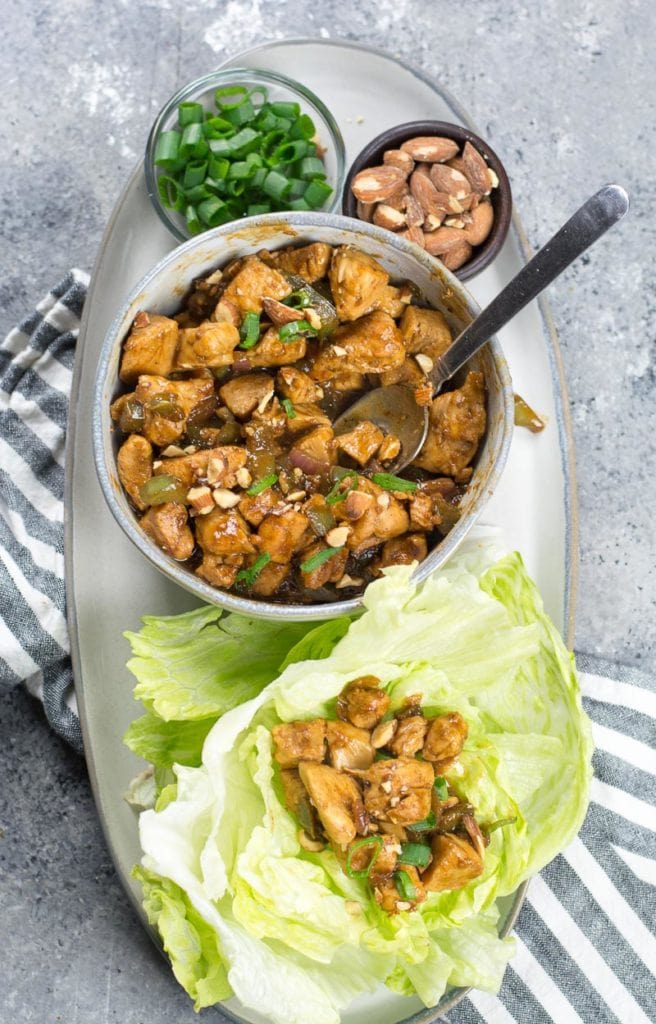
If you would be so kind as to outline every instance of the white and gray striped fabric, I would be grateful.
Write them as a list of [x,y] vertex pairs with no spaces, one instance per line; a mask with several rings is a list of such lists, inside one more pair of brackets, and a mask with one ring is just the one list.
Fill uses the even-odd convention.
[[[652,1024],[656,1019],[656,779],[656,681],[632,669],[578,655],[585,708],[592,719],[596,747],[590,808],[581,832],[569,848],[532,881],[516,927],[517,948],[498,997],[473,992],[446,1016],[450,1024],[607,1024]],[[63,576],[63,480],[65,429],[76,338],[88,280],[85,274],[74,269],[0,345],[0,687],[24,682],[42,702],[52,728],[80,751],[82,744],[72,691]]]

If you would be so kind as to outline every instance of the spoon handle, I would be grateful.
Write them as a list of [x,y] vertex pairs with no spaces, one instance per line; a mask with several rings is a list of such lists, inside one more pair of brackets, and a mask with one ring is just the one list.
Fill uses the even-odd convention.
[[458,337],[444,355],[440,358],[429,376],[436,391],[480,349],[498,330],[504,326],[529,302],[539,294],[581,254],[627,213],[630,201],[625,190],[619,185],[611,184],[605,186],[587,200],[519,273]]

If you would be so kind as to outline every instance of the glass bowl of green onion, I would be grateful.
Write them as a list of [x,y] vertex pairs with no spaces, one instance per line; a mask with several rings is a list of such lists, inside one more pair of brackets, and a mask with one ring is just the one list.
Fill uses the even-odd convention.
[[213,72],[181,88],[165,105],[155,121],[147,142],[145,161],[146,188],[159,218],[177,239],[183,241],[206,230],[246,217],[281,211],[332,211],[341,203],[345,158],[343,138],[333,117],[322,101],[303,85],[278,73],[236,68]]

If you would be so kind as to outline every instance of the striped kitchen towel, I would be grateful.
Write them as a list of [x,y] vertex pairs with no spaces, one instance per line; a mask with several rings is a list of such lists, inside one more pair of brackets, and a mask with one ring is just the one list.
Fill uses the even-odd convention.
[[75,347],[89,277],[82,271],[72,270],[0,344],[0,686],[5,688],[23,680],[31,693],[41,699],[51,727],[79,751],[83,750],[80,727],[75,710],[65,608],[63,538],[64,507],[63,502],[66,425]]
[[[656,1018],[656,940],[653,929],[656,907],[656,728],[656,682],[635,670],[578,655],[585,708],[592,719],[596,747],[590,809],[579,837],[530,884],[516,927],[516,951],[498,997],[474,991],[446,1015],[450,1024],[607,1024],[651,1024]],[[42,700],[51,727],[80,751],[83,747],[72,692],[63,579],[63,467],[67,405],[79,319],[86,292],[87,276],[74,269],[0,345],[0,683],[5,688],[24,680],[31,692]]]

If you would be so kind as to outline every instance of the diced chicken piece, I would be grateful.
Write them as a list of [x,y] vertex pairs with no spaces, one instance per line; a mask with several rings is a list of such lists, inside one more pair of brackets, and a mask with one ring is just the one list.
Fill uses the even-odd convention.
[[339,695],[337,703],[337,713],[340,719],[362,729],[373,729],[388,710],[390,703],[390,698],[380,687],[380,679],[374,676],[362,676],[348,683]]
[[297,248],[287,248],[281,251],[268,253],[265,261],[284,273],[296,275],[302,278],[309,283],[313,283],[325,276],[328,270],[333,250],[331,246],[325,243],[314,243]]
[[307,721],[296,721],[275,725],[272,729],[272,734],[275,746],[274,756],[279,765],[285,769],[298,767],[301,762],[323,762],[325,752],[326,722],[322,719],[314,719]]
[[384,438],[383,432],[371,421],[365,420],[359,422],[353,430],[340,435],[336,438],[337,448],[342,450],[361,466],[365,465],[377,452]]
[[196,574],[202,579],[214,586],[224,589],[230,589],[234,583],[240,566],[226,564],[221,557],[212,554],[204,553],[203,560],[196,570]]
[[[344,368],[331,377],[329,381],[324,381],[327,385],[327,391],[342,393],[350,391],[359,391],[364,389],[366,384],[366,379],[362,373],[344,367]],[[313,373],[313,369],[309,372]]]
[[423,383],[426,379],[416,360],[412,357],[406,357],[400,367],[383,372],[380,376],[380,382],[381,386],[388,386],[394,384],[404,384],[414,386]]
[[318,467],[327,467],[334,464],[336,459],[333,428],[327,424],[317,427],[304,436],[295,441],[291,454],[300,453],[316,463]]
[[155,471],[155,475],[164,474],[176,477],[188,488],[206,482],[212,487],[232,488],[237,484],[237,471],[245,465],[247,456],[244,448],[237,446],[219,446],[211,449],[202,449],[192,454],[162,459],[161,463]]
[[294,406],[298,404],[308,404],[316,402],[320,395],[318,387],[306,373],[291,366],[281,367],[276,376],[276,389],[282,397],[290,400]]
[[387,313],[395,319],[401,316],[412,300],[412,291],[408,286],[398,287],[388,285],[381,293],[376,301],[375,308]]
[[393,877],[388,876],[381,879],[374,886],[374,897],[383,910],[390,914],[413,910],[417,905],[426,899],[426,891],[421,878],[415,866],[403,864],[399,869],[406,873],[409,885],[415,893],[411,898],[400,892]]
[[352,841],[358,833],[364,832],[366,825],[366,818],[361,794],[358,785],[350,776],[340,773],[330,766],[309,762],[302,762],[299,766],[299,774],[317,811],[327,835],[338,846],[343,847]]
[[240,501],[238,508],[240,513],[248,523],[258,528],[263,521],[275,508],[281,504],[281,498],[277,491],[271,488],[267,488],[256,495],[244,495]]
[[312,428],[320,426],[331,426],[331,420],[323,410],[317,405],[313,403],[298,403],[293,406],[293,417],[288,417],[286,426],[289,434],[294,435],[302,433]]
[[293,814],[298,816],[298,811],[301,804],[307,797],[307,791],[300,778],[300,776],[296,768],[285,768],[280,771],[280,776],[285,804],[288,810]]
[[434,778],[432,764],[414,759],[386,759],[374,763],[365,773],[364,778],[369,785],[365,792],[365,806],[368,813],[376,818],[407,826],[425,819],[431,810],[431,795]]
[[117,457],[117,468],[120,481],[136,508],[141,511],[147,508],[140,495],[140,488],[153,474],[153,451],[150,442],[139,434],[131,434],[120,448]]
[[326,733],[330,762],[334,768],[340,771],[350,770],[363,770],[369,768],[374,758],[374,750],[369,732],[354,726],[347,722],[331,720],[327,722]]
[[462,750],[468,734],[468,725],[464,718],[457,712],[451,712],[430,720],[429,726],[423,749],[423,756],[426,761],[436,762],[453,758],[458,756]]
[[469,464],[475,455],[486,426],[485,389],[483,373],[470,371],[462,388],[441,394],[431,403],[429,415],[429,430],[426,442],[414,464],[430,472],[452,476],[458,483],[469,480],[472,472]]
[[440,311],[409,305],[403,313],[399,326],[400,332],[407,352],[411,354],[421,353],[426,355],[435,363],[446,351],[452,343],[452,335],[446,319]]
[[405,358],[405,351],[399,331],[394,321],[386,312],[374,311],[353,322],[339,327],[331,337],[331,343],[323,346],[313,364],[311,374],[315,380],[328,381],[335,375],[347,370],[362,373],[381,373],[401,366]]
[[374,565],[375,572],[379,572],[389,566],[410,564],[416,561],[421,562],[427,555],[427,543],[425,535],[421,533],[412,533],[387,541],[384,545],[380,557]]
[[273,394],[274,388],[274,380],[266,373],[253,373],[239,376],[232,379],[219,388],[219,394],[222,402],[238,420],[244,420],[249,417],[268,394]]
[[258,546],[261,553],[268,553],[273,562],[282,563],[288,563],[296,552],[303,549],[311,535],[308,519],[304,514],[291,509],[281,515],[268,515],[261,524],[258,533]]
[[398,726],[394,735],[387,745],[388,749],[397,757],[412,758],[422,749],[428,726],[428,722],[422,715],[412,715],[398,720]]
[[276,592],[284,581],[289,575],[291,567],[289,563],[282,564],[271,561],[260,571],[251,589],[254,594],[263,597],[270,597]]
[[381,297],[389,282],[389,273],[374,259],[365,253],[347,246],[341,246],[334,251],[328,276],[339,320],[344,321],[356,320],[375,308],[377,300]]
[[247,257],[236,274],[229,283],[222,295],[222,301],[226,300],[235,304],[243,313],[251,311],[261,313],[263,308],[262,299],[266,297],[281,300],[291,294],[292,288],[286,278],[274,268],[268,266],[256,257]]
[[213,322],[231,324],[237,328],[240,326],[242,318],[241,309],[233,302],[222,298],[216,305],[211,318]]
[[469,842],[457,835],[451,833],[447,834],[438,834],[433,837],[432,846],[433,859],[429,866],[422,874],[422,881],[427,891],[436,892],[458,889],[482,874],[484,867],[483,859]]
[[[357,554],[361,553],[384,542],[407,532],[409,527],[409,519],[408,514],[402,503],[387,491],[364,477],[359,477],[358,491],[371,496],[374,500],[352,524],[352,529],[347,542],[350,549]],[[339,505],[334,508],[337,518],[348,517],[348,508],[343,511]]]
[[304,358],[307,350],[307,339],[302,335],[286,341],[280,339],[277,327],[270,327],[255,346],[244,353],[244,357],[252,367],[278,367],[292,364]]
[[135,381],[143,374],[165,377],[172,371],[178,339],[179,328],[175,320],[163,316],[145,313],[139,313],[135,319],[132,329],[124,345],[120,371],[120,379],[128,384]]
[[[348,550],[344,547],[316,568],[306,572],[301,571],[300,575],[303,587],[312,590],[319,589],[328,583],[337,583],[344,574],[349,554]],[[323,540],[319,540],[305,550],[302,557],[303,563],[327,547]]]
[[372,886],[384,889],[391,880],[398,864],[398,856],[400,852],[400,846],[397,840],[391,836],[381,836],[382,844],[379,844],[377,836],[375,842],[359,845],[354,844],[347,852],[351,869],[355,872],[369,871],[369,881]]
[[180,340],[175,365],[176,369],[214,368],[231,365],[234,358],[233,352],[239,341],[239,332],[235,326],[226,322],[218,323],[206,321],[195,327],[190,327],[180,331]]
[[183,561],[190,557],[194,550],[195,544],[193,535],[188,525],[188,514],[185,506],[176,502],[170,502],[151,507],[140,519],[140,526],[149,537],[167,554],[177,560]]
[[195,521],[196,536],[199,546],[207,553],[221,557],[238,554],[251,555],[256,552],[248,527],[240,514],[233,509],[225,510],[218,508],[206,515],[198,516]]
[[[143,404],[145,419],[143,434],[154,445],[164,447],[179,440],[186,431],[187,417],[202,403],[214,398],[214,383],[212,378],[204,378],[176,381],[157,376],[141,375],[134,394],[135,399]],[[154,410],[160,398],[170,400],[177,411],[175,415],[180,418],[170,419]]]

